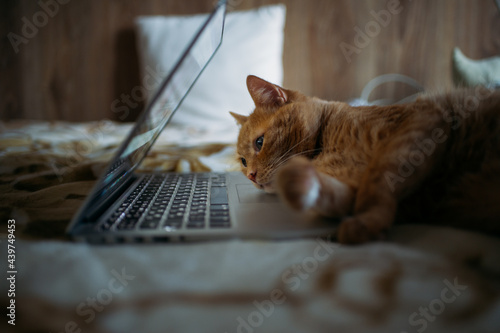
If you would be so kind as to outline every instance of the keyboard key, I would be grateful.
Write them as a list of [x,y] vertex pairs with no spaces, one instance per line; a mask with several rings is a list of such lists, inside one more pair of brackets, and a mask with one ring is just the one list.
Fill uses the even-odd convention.
[[190,212],[191,215],[203,215],[204,217],[206,209],[202,208],[192,208]]
[[222,217],[227,217],[229,216],[229,212],[227,211],[211,211],[210,214],[211,219],[213,216],[213,218]]
[[135,227],[135,223],[136,221],[131,222],[133,223],[120,223],[117,227],[118,230],[133,230]]
[[229,222],[230,220],[229,216],[211,216],[210,219],[210,224],[216,223]]
[[183,220],[181,219],[175,218],[173,219],[169,219],[164,222],[163,227],[169,227],[180,228],[182,225]]
[[210,190],[211,193],[210,198],[210,203],[213,204],[228,204],[227,191],[225,187],[212,187]]
[[229,210],[229,206],[225,204],[220,205],[218,204],[214,204],[210,205],[210,210],[213,211],[227,211]]
[[155,229],[158,227],[160,220],[161,219],[145,219],[142,224],[141,223],[140,229]]
[[229,221],[223,222],[212,222],[211,220],[210,225],[210,227],[213,228],[227,228],[231,227],[231,225]]
[[195,221],[191,222],[191,221],[187,224],[187,228],[198,228],[196,229],[204,228],[205,226],[205,222],[203,221]]

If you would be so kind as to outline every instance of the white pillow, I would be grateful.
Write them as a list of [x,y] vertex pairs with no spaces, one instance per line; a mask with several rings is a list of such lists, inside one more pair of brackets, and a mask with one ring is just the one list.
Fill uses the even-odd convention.
[[[255,107],[246,87],[246,77],[250,74],[256,75],[277,84],[282,84],[283,74],[282,57],[284,29],[286,9],[285,5],[272,5],[254,10],[228,13],[226,17],[224,35],[222,45],[172,119],[172,124],[179,125],[197,131],[223,131],[228,130],[235,133],[231,136],[235,141],[237,130],[236,123],[227,111],[249,114]],[[209,15],[195,15],[191,16],[144,16],[136,19],[140,60],[144,87],[150,87],[152,70],[163,78],[175,63],[186,46]],[[151,96],[155,89],[150,89],[145,92]],[[149,81],[145,81],[149,73]]]

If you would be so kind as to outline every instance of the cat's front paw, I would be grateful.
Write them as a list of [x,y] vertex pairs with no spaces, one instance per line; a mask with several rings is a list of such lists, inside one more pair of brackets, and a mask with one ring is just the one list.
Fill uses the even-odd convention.
[[342,221],[337,230],[337,240],[342,244],[360,244],[372,241],[379,240],[383,239],[384,235],[381,231],[376,229],[370,228],[370,225],[364,222],[356,217],[348,217]]
[[310,161],[302,157],[296,157],[291,160],[279,170],[276,179],[276,189],[283,200],[294,209],[300,211],[307,211],[315,207],[320,194],[320,182],[313,165]]

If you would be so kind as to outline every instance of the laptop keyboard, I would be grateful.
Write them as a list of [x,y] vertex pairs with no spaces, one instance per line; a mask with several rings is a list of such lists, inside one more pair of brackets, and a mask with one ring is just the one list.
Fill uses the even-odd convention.
[[103,231],[115,229],[120,231],[135,230],[152,230],[161,229],[168,230],[183,229],[227,228],[231,226],[228,203],[225,174],[203,173],[195,173],[193,174],[171,174],[147,175],[129,196],[118,208],[100,227]]

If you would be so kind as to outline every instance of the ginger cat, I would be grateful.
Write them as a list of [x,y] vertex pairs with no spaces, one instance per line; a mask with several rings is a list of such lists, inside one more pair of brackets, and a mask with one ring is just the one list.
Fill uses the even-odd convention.
[[341,102],[330,102],[306,96],[296,91],[285,89],[254,76],[247,76],[247,86],[256,108],[248,117],[230,112],[241,126],[237,146],[242,172],[259,188],[269,192],[277,192],[282,199],[297,211],[312,211],[323,216],[341,218],[336,238],[342,243],[354,244],[379,239],[395,220],[444,224],[496,233],[500,233],[500,91],[479,88],[430,97],[422,97],[410,104],[379,106],[353,107]]

